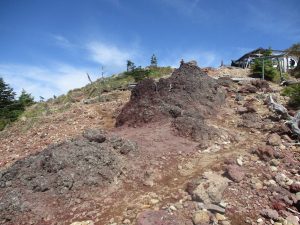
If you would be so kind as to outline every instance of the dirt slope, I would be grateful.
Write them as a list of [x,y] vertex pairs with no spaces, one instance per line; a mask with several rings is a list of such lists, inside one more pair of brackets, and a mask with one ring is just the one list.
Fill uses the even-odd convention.
[[[88,140],[80,135],[84,129],[66,133],[75,139],[55,148],[51,147],[43,151],[37,147],[29,153],[42,151],[36,155],[28,157],[11,166],[11,161],[6,164],[6,169],[1,171],[1,181],[5,182],[0,189],[2,224],[69,224],[78,221],[72,225],[85,224],[135,224],[140,225],[159,224],[163,225],[172,224],[274,224],[275,220],[278,224],[296,224],[299,206],[296,193],[300,191],[298,186],[299,178],[299,148],[292,145],[292,141],[289,137],[289,132],[267,107],[264,102],[269,90],[256,88],[254,93],[244,93],[240,90],[250,89],[254,91],[254,86],[250,84],[242,85],[230,84],[223,88],[193,65],[185,64],[169,78],[159,81],[158,85],[148,80],[138,85],[131,98],[117,119],[117,124],[124,126],[109,129],[104,143],[98,143],[93,139]],[[55,155],[78,156],[81,160],[74,160],[60,171],[71,174],[68,168],[81,164],[74,173],[82,175],[75,181],[85,183],[78,188],[68,189],[61,195],[55,191],[55,182],[51,182],[48,190],[34,192],[32,183],[41,183],[43,177],[60,175],[52,170],[49,175],[43,169],[33,170],[35,162],[44,161],[51,151]],[[102,149],[105,156],[114,157],[112,161],[116,172],[105,183],[97,165],[101,165]],[[26,154],[22,153],[23,146],[19,144],[17,148],[13,148],[20,134],[11,132],[6,134],[10,141],[5,142],[6,149],[12,149],[7,155],[17,153],[22,157]],[[117,136],[136,144],[137,150],[125,155],[121,149],[112,147]],[[93,120],[77,117],[73,119],[86,127],[103,127],[103,123],[96,124],[97,116]],[[226,179],[224,192],[217,195],[215,191],[221,184],[204,176],[212,173],[211,177],[222,177]],[[34,172],[39,176],[22,183],[20,177]],[[5,171],[25,171],[12,175],[13,179],[6,179]],[[97,182],[106,185],[95,185],[84,181],[94,176]],[[83,160],[82,153],[89,159],[93,155],[101,161]],[[49,163],[64,161],[69,159],[59,156],[53,162],[50,158]],[[6,218],[8,208],[15,213],[13,218]],[[211,196],[218,196],[223,199],[219,202],[206,197]],[[126,102],[123,101],[111,108],[111,112]],[[285,99],[274,93],[283,104]],[[62,119],[57,126],[66,126]],[[94,146],[92,151],[87,151],[88,146]],[[112,115],[108,115],[109,121],[114,121]],[[214,135],[208,136],[203,135],[210,132]],[[109,168],[110,164],[105,164],[103,168]],[[96,104],[87,107],[100,107]],[[59,116],[65,119],[66,113]],[[119,173],[116,179],[110,179]],[[162,217],[168,218],[163,222]],[[30,147],[35,145],[26,144]]]

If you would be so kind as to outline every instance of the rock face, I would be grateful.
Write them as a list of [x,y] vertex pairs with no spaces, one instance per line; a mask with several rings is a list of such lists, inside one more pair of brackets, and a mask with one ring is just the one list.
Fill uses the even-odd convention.
[[0,172],[0,220],[10,220],[14,214],[30,210],[30,205],[33,202],[25,202],[24,198],[27,193],[43,192],[45,196],[48,194],[62,198],[69,193],[73,193],[79,191],[84,188],[88,188],[94,186],[99,186],[101,187],[113,182],[129,165],[123,155],[124,154],[136,149],[136,147],[132,142],[118,138],[108,140],[102,133],[95,130],[87,130],[83,136],[87,138],[79,138],[74,140],[51,146],[41,152],[18,161],[10,167]]
[[176,215],[171,215],[164,211],[160,210],[160,211],[149,210],[144,212],[143,212],[140,214],[138,216],[136,225],[191,225],[193,224],[189,221],[186,221],[175,216]]
[[206,172],[203,174],[203,178],[200,179],[197,183],[198,183],[192,193],[192,197],[197,201],[200,201],[206,204],[215,203],[217,203],[221,202],[223,193],[227,187],[228,186],[229,180],[226,178],[218,174],[211,172]]
[[83,132],[83,137],[84,137],[90,141],[92,142],[96,142],[101,143],[105,141],[106,139],[106,137],[103,131],[102,130],[88,129]]
[[151,122],[160,121],[167,119],[171,119],[176,132],[180,135],[189,136],[196,140],[210,138],[215,132],[205,124],[204,119],[215,114],[219,108],[225,101],[225,91],[214,79],[202,72],[200,68],[193,64],[189,63],[182,63],[179,69],[175,70],[171,77],[164,79],[160,79],[157,83],[151,79],[146,79],[139,83],[132,91],[130,100],[124,108],[117,118],[116,126],[121,126],[125,124],[132,126],[136,126]]

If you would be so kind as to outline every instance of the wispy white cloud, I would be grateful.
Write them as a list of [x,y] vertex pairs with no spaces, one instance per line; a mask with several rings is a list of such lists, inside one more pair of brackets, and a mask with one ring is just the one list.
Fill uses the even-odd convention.
[[129,49],[121,48],[115,45],[97,41],[92,41],[94,42],[89,42],[86,46],[88,53],[89,58],[95,62],[109,68],[110,71],[117,72],[123,71],[126,65],[126,60],[133,60],[138,54],[138,53],[137,49]]
[[88,80],[85,74],[88,72],[94,81],[97,78],[95,74],[99,74],[99,67],[104,65],[105,75],[110,75],[114,73],[118,73],[124,71],[126,67],[126,60],[135,60],[138,55],[138,46],[136,45],[130,49],[123,48],[111,43],[96,41],[87,42],[82,44],[71,43],[67,38],[60,35],[53,35],[52,38],[57,42],[55,43],[71,51],[75,50],[81,53],[80,57],[81,57],[90,64],[94,62],[95,66],[83,67],[85,66],[74,66],[70,64],[62,62],[56,63],[51,63],[44,66],[36,66],[33,64],[16,64],[12,63],[0,64],[0,77],[3,77],[6,82],[12,86],[17,93],[21,92],[22,88],[31,93],[38,99],[40,95],[46,98],[65,93],[72,89],[81,87],[87,84]]
[[65,37],[61,35],[51,35],[55,42],[55,44],[56,44],[62,47],[67,48],[71,48],[75,46]]
[[[40,67],[24,65],[10,64],[0,64],[0,76],[4,78],[5,81],[13,87],[15,91],[19,94],[23,88],[30,93],[37,99],[41,96],[45,98],[49,98],[54,95],[58,95],[63,94],[72,89],[81,87],[87,84],[88,80],[85,73],[92,70],[89,68],[76,68],[72,66],[64,64],[56,64],[49,68]],[[92,79],[96,79],[95,75]]]

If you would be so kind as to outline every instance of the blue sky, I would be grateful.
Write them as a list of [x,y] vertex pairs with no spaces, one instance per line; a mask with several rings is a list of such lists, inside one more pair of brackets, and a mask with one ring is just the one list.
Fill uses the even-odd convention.
[[187,60],[196,59],[200,67],[213,66],[219,66],[222,59],[228,65],[231,59],[236,59],[244,53],[258,47],[271,47],[275,49],[284,49],[295,43],[300,41],[300,7],[299,0],[255,0],[249,1],[229,0],[120,0],[0,0],[0,76],[18,92],[23,88],[37,97],[42,96],[47,98],[64,93],[71,89],[87,84],[86,71],[95,79],[99,77],[101,65],[104,66],[105,75],[121,72],[126,69],[126,60],[131,59],[137,65],[145,66],[149,64],[150,58],[154,52],[157,56],[159,65],[177,66],[181,58]]

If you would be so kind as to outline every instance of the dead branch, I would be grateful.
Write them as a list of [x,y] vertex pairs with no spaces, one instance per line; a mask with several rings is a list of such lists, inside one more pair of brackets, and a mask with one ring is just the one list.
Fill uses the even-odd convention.
[[283,119],[291,119],[292,117],[288,114],[288,110],[283,106],[280,104],[275,102],[273,99],[272,95],[269,95],[268,98],[268,104],[271,111],[275,112],[275,113],[280,115]]
[[287,210],[293,213],[300,215],[300,213],[295,210],[294,210],[290,208],[286,207]]
[[281,116],[282,118],[287,120],[286,123],[290,129],[293,134],[296,135],[299,139],[300,135],[300,130],[299,126],[300,118],[300,111],[298,111],[294,117],[288,114],[288,110],[283,106],[281,104],[277,103],[273,100],[272,95],[269,95],[268,98],[268,103],[270,110]]
[[95,82],[92,81],[91,78],[87,72],[88,81],[89,80],[93,88],[92,89],[88,95],[87,99],[91,99],[90,98],[94,92],[98,90],[98,94],[99,94],[98,98],[100,99],[101,91],[100,92],[100,87],[97,87],[95,83]]
[[280,83],[282,84],[279,85],[284,86],[288,86],[296,84],[300,84],[300,81],[296,80],[298,81],[292,80],[286,80]]
[[299,126],[300,118],[300,111],[298,111],[294,117],[291,117],[293,118],[285,123],[290,127],[291,131],[299,137],[300,137],[300,130]]

